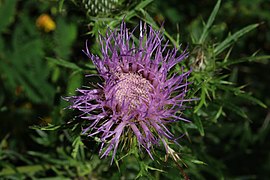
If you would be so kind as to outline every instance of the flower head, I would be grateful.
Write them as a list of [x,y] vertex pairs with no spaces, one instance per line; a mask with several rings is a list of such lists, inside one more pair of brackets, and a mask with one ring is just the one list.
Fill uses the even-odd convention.
[[108,30],[105,37],[100,36],[102,58],[90,53],[86,47],[85,54],[92,60],[104,82],[93,89],[78,89],[79,95],[77,96],[68,97],[67,99],[71,104],[70,109],[77,109],[82,112],[81,118],[89,121],[89,126],[83,130],[83,133],[88,133],[89,136],[98,136],[101,141],[100,157],[107,156],[113,150],[113,158],[121,141],[124,141],[126,134],[136,139],[139,146],[143,147],[152,158],[151,152],[152,146],[162,141],[167,151],[166,143],[165,139],[174,140],[174,135],[166,128],[167,124],[179,120],[187,121],[179,115],[184,108],[183,103],[188,100],[185,97],[188,85],[187,78],[190,72],[180,72],[169,75],[170,70],[187,56],[185,52],[177,56],[178,49],[167,50],[167,43],[163,46],[163,35],[158,31],[151,29],[153,27],[140,24],[140,34],[136,47],[133,33],[126,28],[126,24],[123,22],[119,30]]
[[36,26],[41,29],[42,29],[46,32],[49,32],[55,30],[56,26],[55,22],[52,19],[48,14],[42,14],[37,18],[36,22]]

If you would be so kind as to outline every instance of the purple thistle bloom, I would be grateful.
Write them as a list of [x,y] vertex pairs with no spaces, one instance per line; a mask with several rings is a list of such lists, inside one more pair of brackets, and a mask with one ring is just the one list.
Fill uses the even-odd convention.
[[166,149],[166,139],[175,140],[173,134],[167,129],[166,125],[177,120],[189,121],[179,116],[184,108],[183,103],[190,100],[185,99],[188,84],[187,79],[190,71],[181,74],[177,73],[169,76],[169,71],[178,63],[187,57],[187,53],[183,53],[179,56],[177,56],[178,49],[166,50],[168,43],[162,47],[163,34],[158,31],[153,30],[150,25],[147,31],[146,25],[140,24],[140,36],[138,40],[138,47],[136,47],[133,37],[133,31],[131,32],[126,28],[126,24],[123,21],[119,31],[108,30],[105,37],[100,36],[102,58],[90,53],[86,47],[85,53],[91,59],[97,68],[99,74],[104,80],[103,84],[98,84],[97,89],[84,90],[78,89],[79,95],[66,98],[72,105],[68,108],[77,109],[82,112],[81,118],[90,121],[90,126],[84,129],[82,133],[88,133],[88,136],[96,136],[100,138],[101,142],[101,146],[100,151],[101,157],[108,156],[111,151],[113,151],[113,157],[115,156],[119,143],[125,139],[124,134],[132,137],[136,137],[138,145],[144,148],[152,159],[151,150],[154,145],[162,141]]

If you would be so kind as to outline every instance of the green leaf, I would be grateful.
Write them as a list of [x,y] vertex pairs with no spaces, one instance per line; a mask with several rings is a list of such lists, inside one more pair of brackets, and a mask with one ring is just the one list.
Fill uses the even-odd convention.
[[217,120],[223,112],[223,106],[220,106],[216,114],[213,119],[213,123],[214,121],[216,124]]
[[73,63],[69,62],[65,60],[52,58],[50,57],[46,57],[46,61],[47,60],[52,63],[58,65],[68,68],[80,71],[82,71],[82,69],[80,67]]
[[194,123],[200,133],[201,136],[204,136],[205,135],[203,125],[201,121],[200,117],[196,116],[192,116],[194,117],[193,120],[194,118]]
[[146,179],[154,179],[154,178],[149,172],[149,170],[161,172],[165,172],[163,170],[152,167],[147,164],[146,163],[146,162],[138,160],[139,166],[140,166],[140,170],[135,179],[137,179],[141,177],[145,177],[144,176],[148,178]]
[[251,25],[250,25],[246,27],[245,27],[233,34],[228,36],[226,39],[217,46],[216,46],[214,50],[214,54],[217,55],[224,51],[225,49],[229,47],[235,42],[242,36],[247,33],[256,28],[260,25],[258,24],[253,24]]
[[223,107],[231,111],[232,112],[233,112],[242,117],[246,119],[248,119],[248,116],[247,115],[242,108],[238,106],[233,103],[226,101],[224,101],[225,106]]
[[[38,35],[37,30],[35,26],[31,25],[32,23],[29,17],[22,14],[19,18],[19,20],[14,31],[10,40],[6,45],[7,49],[4,49],[2,57],[3,57],[3,61],[0,62],[0,69],[4,76],[5,80],[5,86],[12,91],[18,88],[22,88],[22,95],[26,95],[32,102],[37,103],[52,103],[55,90],[53,86],[48,82],[48,78],[50,71],[44,59],[45,52],[44,51],[44,46],[43,42]],[[40,86],[42,83],[42,88]]]
[[54,49],[54,50],[56,53],[57,57],[64,58],[62,59],[67,59],[71,53],[71,48],[77,36],[77,27],[75,23],[68,23],[64,20],[62,18],[58,18],[56,24],[57,22],[57,27],[54,36],[54,38],[56,45]]
[[67,92],[68,96],[73,95],[75,95],[75,90],[79,87],[81,86],[82,82],[82,77],[83,79],[81,71],[76,71],[73,73],[72,74],[69,79],[66,92]]
[[2,32],[13,20],[13,16],[14,18],[15,12],[16,0],[4,0],[4,4],[3,2],[0,2],[1,6],[0,7],[0,18],[1,16],[0,25],[0,32]]
[[81,141],[81,137],[79,136],[77,137],[76,138],[73,142],[72,144],[73,150],[71,156],[75,159],[78,155],[79,148],[83,146],[83,142]]
[[203,105],[203,104],[207,103],[204,101],[206,101],[205,97],[206,99],[206,88],[203,86],[202,85],[201,92],[200,101],[198,105],[196,107],[194,111],[194,113],[198,112],[198,111]]
[[[142,9],[141,10],[141,11],[143,14],[145,18],[139,17],[138,15],[138,17],[143,19],[144,21],[145,22],[146,22],[152,26],[153,28],[158,29],[162,29],[159,27],[158,26],[155,21],[149,14],[150,13],[146,13],[148,12]],[[179,45],[175,39],[164,29],[162,30],[165,32],[163,32],[166,37],[172,42],[175,47],[179,48]]]
[[6,168],[1,171],[0,172],[0,176],[5,176],[18,173],[18,172],[21,173],[35,173],[39,171],[43,171],[50,168],[50,165],[29,165],[27,166],[20,166],[14,169],[15,168]]
[[34,129],[48,131],[53,131],[58,129],[62,127],[59,125],[48,124],[46,127],[36,126],[32,126],[29,128]]
[[146,0],[144,1],[143,1],[135,7],[135,10],[143,9],[144,8],[148,5],[154,1],[155,0]]
[[246,57],[238,59],[232,60],[228,60],[224,62],[218,63],[218,66],[221,67],[226,67],[231,65],[238,64],[244,62],[250,62],[263,60],[270,59],[270,55],[264,55],[260,56],[256,56]]
[[192,163],[203,165],[208,165],[204,162],[199,160],[191,160]]
[[129,20],[137,14],[136,11],[139,11],[144,8],[148,5],[154,1],[155,0],[147,0],[140,2],[135,8],[125,12],[126,13],[122,13],[124,14],[118,17],[118,21],[113,21],[109,22],[108,26],[111,27],[115,27],[116,25],[117,24],[123,20],[124,18],[126,22],[127,21]]
[[214,21],[220,6],[221,2],[221,0],[218,0],[207,22],[207,23],[204,28],[198,43],[201,44],[203,44],[208,34],[209,30],[213,23],[213,21]]
[[59,0],[59,4],[58,8],[59,12],[62,12],[63,10],[63,5],[65,0]]
[[268,108],[267,107],[263,102],[256,98],[246,93],[239,93],[241,94],[236,94],[236,95],[245,99],[258,105],[264,108]]

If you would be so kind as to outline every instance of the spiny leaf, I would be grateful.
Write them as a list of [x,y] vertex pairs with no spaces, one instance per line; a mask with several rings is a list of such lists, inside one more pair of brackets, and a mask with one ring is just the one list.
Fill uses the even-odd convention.
[[213,23],[213,21],[214,21],[220,6],[221,2],[221,0],[218,0],[207,22],[207,23],[204,28],[198,43],[200,44],[204,43],[205,40],[208,34],[209,30]]
[[220,106],[216,114],[213,119],[213,123],[214,121],[216,124],[217,120],[223,112],[223,106]]
[[218,63],[218,66],[221,67],[226,67],[231,65],[238,64],[244,62],[250,62],[263,60],[270,59],[270,55],[263,55],[261,56],[255,56],[242,58],[233,60],[229,60],[225,62]]
[[135,7],[135,10],[143,9],[144,8],[152,2],[155,0],[146,0],[144,1],[143,1]]
[[198,111],[203,105],[204,104],[206,103],[206,98],[205,100],[206,96],[206,90],[204,86],[202,86],[200,100],[199,104],[197,105],[194,111],[194,113],[198,112]]
[[204,136],[205,135],[203,126],[201,120],[198,116],[193,116],[194,118],[193,117],[194,121],[194,125],[195,124],[197,128],[200,133],[201,136]]
[[[146,10],[141,9],[141,11],[144,15],[145,18],[139,17],[140,18],[141,18],[146,22],[156,29],[160,29],[153,18],[149,15],[150,14],[145,11]],[[177,42],[167,31],[163,29],[165,31],[163,32],[166,37],[172,42],[175,47],[179,48],[179,44]]]
[[268,108],[267,107],[263,102],[256,98],[246,93],[239,93],[241,94],[236,94],[236,95],[245,99],[258,105],[264,108]]
[[246,113],[244,112],[242,108],[238,106],[233,103],[226,101],[224,101],[225,106],[223,107],[226,108],[231,111],[232,111],[238,115],[246,119],[248,119],[248,117]]
[[231,35],[230,35],[214,49],[214,54],[217,55],[224,51],[225,49],[229,47],[235,42],[242,36],[247,33],[259,26],[259,24],[253,24],[243,28],[235,33]]
[[120,16],[118,16],[118,21],[112,21],[107,25],[110,27],[114,27],[121,22],[124,18],[126,22],[127,21],[129,20],[137,14],[136,11],[139,11],[144,8],[148,5],[154,1],[152,0],[147,0],[140,2],[135,8],[129,11],[128,11],[124,14]]

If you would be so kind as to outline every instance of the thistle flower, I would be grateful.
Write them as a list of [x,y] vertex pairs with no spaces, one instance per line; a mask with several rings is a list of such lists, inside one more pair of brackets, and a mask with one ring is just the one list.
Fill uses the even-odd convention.
[[101,157],[108,156],[111,151],[113,151],[112,157],[114,157],[121,141],[127,141],[125,135],[136,139],[138,146],[144,148],[152,158],[151,150],[153,146],[162,142],[166,150],[170,150],[165,141],[176,139],[166,126],[170,123],[180,120],[189,121],[181,117],[182,111],[184,107],[183,103],[190,100],[185,99],[188,84],[187,79],[190,71],[183,73],[183,71],[169,75],[170,70],[178,63],[187,57],[187,53],[183,53],[177,57],[178,49],[167,50],[168,42],[162,47],[163,35],[160,31],[153,30],[153,27],[140,24],[140,34],[136,47],[133,33],[126,28],[126,24],[123,22],[119,30],[112,31],[109,28],[105,37],[100,36],[102,57],[91,54],[86,46],[85,54],[92,60],[104,82],[93,89],[78,89],[79,95],[66,98],[72,104],[69,108],[78,110],[82,112],[81,118],[89,122],[89,126],[83,129],[83,133],[87,133],[90,137],[99,137],[101,141],[101,146],[100,151]]

